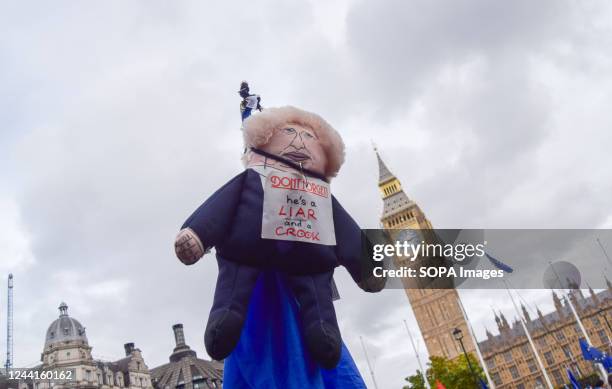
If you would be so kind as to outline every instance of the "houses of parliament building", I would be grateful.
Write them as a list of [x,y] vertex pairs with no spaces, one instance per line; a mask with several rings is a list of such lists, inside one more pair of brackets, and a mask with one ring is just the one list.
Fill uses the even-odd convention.
[[[566,369],[571,369],[576,376],[586,376],[596,373],[593,365],[582,358],[579,342],[583,335],[567,303],[552,291],[555,310],[544,315],[539,309],[533,318],[526,308],[522,306],[522,314],[550,379],[557,388],[568,382]],[[523,389],[544,388],[545,381],[519,319],[509,322],[502,313],[495,313],[494,318],[498,332],[495,336],[487,329],[485,339],[478,342],[478,347],[484,359],[491,377],[497,389]],[[430,356],[440,356],[453,359],[461,355],[462,349],[451,333],[458,327],[465,334],[470,333],[460,305],[459,295],[456,289],[427,289],[404,284],[406,293]],[[418,205],[406,195],[397,177],[393,175],[376,150],[379,172],[379,187],[383,202],[381,221],[382,227],[391,231],[399,229],[432,230],[433,226]],[[609,312],[612,307],[612,284],[607,280],[607,290],[596,292],[589,288],[588,294],[584,294],[580,289],[574,289],[569,295],[594,346],[608,353],[612,352],[611,344],[612,334]],[[475,353],[475,345],[471,337],[465,337],[464,342],[467,352]],[[401,259],[395,258],[396,265],[402,266]]]

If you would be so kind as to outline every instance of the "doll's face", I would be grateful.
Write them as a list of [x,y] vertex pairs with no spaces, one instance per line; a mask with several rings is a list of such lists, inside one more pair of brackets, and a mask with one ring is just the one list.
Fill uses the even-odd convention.
[[275,132],[266,145],[260,148],[264,151],[280,156],[306,168],[324,175],[327,162],[326,156],[323,148],[317,136],[310,128],[296,124],[288,124]]

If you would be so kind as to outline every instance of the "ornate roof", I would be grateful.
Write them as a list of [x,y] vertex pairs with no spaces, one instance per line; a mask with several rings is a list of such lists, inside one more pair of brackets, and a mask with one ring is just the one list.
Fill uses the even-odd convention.
[[49,345],[68,341],[81,341],[85,344],[89,344],[85,332],[85,327],[78,321],[68,315],[68,306],[63,301],[59,307],[60,314],[59,318],[52,322],[48,328],[46,335],[45,346],[45,350]]
[[379,172],[379,184],[382,183],[389,181],[395,178],[395,177],[390,171],[381,158],[379,154],[377,149],[375,147],[375,150],[378,162]]
[[[397,185],[396,192],[391,194],[385,195],[383,199],[384,207],[383,206],[382,220],[412,206],[414,203],[405,193],[401,188],[398,180]],[[379,186],[397,179],[390,171],[380,156],[377,148],[374,148],[377,157],[379,172]]]
[[[500,334],[492,336],[485,340],[478,342],[480,349],[483,354],[489,354],[505,346],[513,346],[527,340],[525,333],[519,320],[517,318],[512,324],[507,326],[507,330],[502,331]],[[543,316],[538,310],[539,316],[532,319],[527,320],[527,327],[532,337],[538,330],[547,331],[558,323],[561,323],[567,320],[572,323],[576,323],[570,308],[567,304]],[[612,292],[608,289],[584,298],[579,291],[573,291],[574,304],[579,312],[598,306],[598,300],[605,300],[612,299]]]
[[411,200],[410,200],[403,190],[398,191],[400,192],[395,193],[388,197],[383,200],[384,204],[382,218],[383,219],[391,215],[396,214],[401,211],[408,208],[415,203]]
[[185,344],[182,324],[177,324],[173,326],[176,344],[176,346],[170,356],[170,362],[150,370],[153,385],[157,389],[173,389],[182,385],[186,389],[192,389],[194,384],[198,384],[200,388],[221,389],[223,378],[223,364],[219,362],[206,360],[197,358],[196,352],[191,350],[189,346]]

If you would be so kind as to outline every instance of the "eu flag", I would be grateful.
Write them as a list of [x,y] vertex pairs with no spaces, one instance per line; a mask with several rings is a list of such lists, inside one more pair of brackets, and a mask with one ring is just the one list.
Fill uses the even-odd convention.
[[485,252],[486,257],[487,257],[492,264],[499,269],[504,271],[508,273],[512,273],[513,272],[513,268],[512,268],[506,264],[499,260],[495,258],[489,254]]
[[572,389],[581,389],[581,388],[577,380],[570,369],[567,369],[567,374],[569,378],[570,382],[572,386]]
[[593,346],[588,345],[585,339],[579,339],[582,354],[585,360],[590,360],[596,363],[601,363],[604,367],[608,373],[612,372],[612,357]]
[[586,361],[595,359],[591,353],[591,348],[588,344],[585,339],[579,339],[579,342],[583,357]]
[[598,349],[588,344],[585,339],[579,339],[580,346],[583,356],[585,360],[591,360],[597,362],[602,362],[604,358],[604,354]]

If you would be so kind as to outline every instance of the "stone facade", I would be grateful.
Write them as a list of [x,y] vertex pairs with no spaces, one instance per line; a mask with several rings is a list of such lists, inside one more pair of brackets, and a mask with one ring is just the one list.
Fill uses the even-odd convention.
[[[409,284],[407,282],[419,282],[415,279],[408,281],[403,279],[406,293],[423,337],[430,356],[441,356],[452,359],[460,355],[462,351],[457,341],[453,338],[452,333],[456,327],[461,329],[464,334],[468,334],[467,325],[458,302],[459,295],[455,289],[435,289],[419,288],[419,285]],[[418,205],[407,196],[403,190],[400,181],[389,170],[377,152],[376,152],[379,170],[379,180],[378,184],[383,201],[383,212],[380,220],[383,228],[391,231],[391,237],[394,238],[393,230],[408,229],[420,230],[426,235],[433,229],[432,225]],[[466,349],[469,353],[474,350],[474,344],[469,336],[465,336],[463,340]],[[395,258],[396,266],[410,266],[410,264],[401,259]]]
[[153,389],[150,374],[141,352],[132,342],[124,345],[125,357],[117,361],[111,362],[94,359],[91,354],[92,348],[89,344],[84,326],[78,321],[68,315],[68,306],[64,302],[59,306],[60,317],[50,325],[47,331],[45,344],[41,357],[42,364],[31,369],[32,373],[53,371],[58,372],[69,372],[71,379],[63,381],[36,380],[28,379],[20,381],[19,385],[20,389],[62,389],[66,388],[83,389]]
[[[583,336],[569,307],[557,294],[553,293],[555,311],[544,315],[538,308],[536,317],[531,317],[524,306],[522,315],[526,318],[528,329],[536,345],[540,357],[553,384],[560,387],[568,381],[566,369],[570,368],[576,376],[586,376],[597,373],[593,365],[582,358],[579,341]],[[487,330],[487,339],[478,344],[497,389],[522,389],[545,388],[545,381],[519,321],[509,323],[503,314],[494,314],[499,334],[494,335]],[[456,289],[424,289],[412,284],[405,284],[405,290],[430,356],[441,356],[453,359],[461,354],[460,347],[451,335],[454,328],[460,328],[464,334],[468,334],[467,326],[458,303],[458,295]],[[377,152],[379,172],[379,186],[384,205],[381,221],[382,227],[391,231],[401,229],[432,230],[432,226],[420,207],[405,194],[399,181],[389,170]],[[591,289],[586,297],[580,289],[574,289],[569,296],[577,310],[594,346],[608,353],[612,353],[612,336],[610,312],[612,308],[612,284],[608,281],[608,289],[597,293]],[[475,346],[470,336],[465,336],[463,340],[467,351],[475,354]],[[401,260],[395,259],[396,266],[410,266]]]
[[[531,317],[524,306],[523,315],[526,320],[528,328],[549,377],[554,385],[559,387],[568,382],[566,368],[571,369],[576,376],[587,376],[596,372],[591,363],[582,358],[579,342],[583,335],[567,303],[563,302],[557,294],[553,292],[555,310],[545,315],[538,309],[536,317]],[[495,336],[487,330],[487,339],[478,344],[497,389],[530,389],[545,386],[545,382],[527,338],[519,321],[508,322],[503,314],[494,314],[499,334]],[[612,323],[609,313],[612,308],[612,292],[609,285],[607,290],[596,293],[591,289],[586,295],[579,289],[571,291],[570,297],[594,346],[608,353],[612,352],[610,341],[612,335],[608,323]]]

